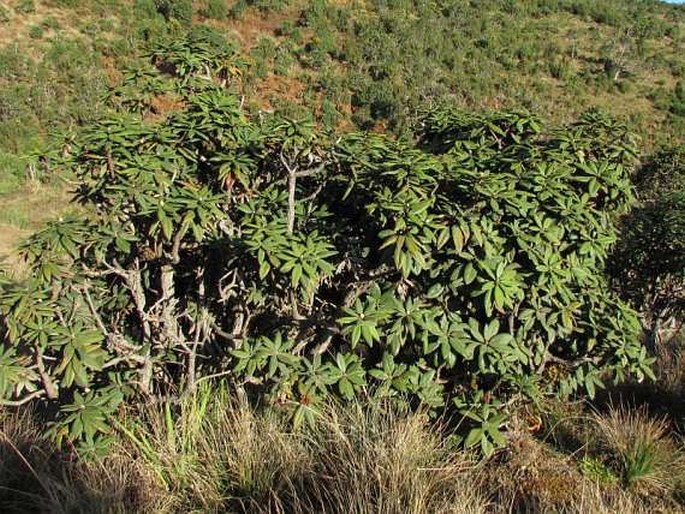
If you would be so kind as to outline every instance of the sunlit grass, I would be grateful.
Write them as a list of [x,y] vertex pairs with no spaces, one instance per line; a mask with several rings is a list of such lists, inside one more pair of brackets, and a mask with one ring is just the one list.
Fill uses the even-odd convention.
[[0,512],[111,513],[183,513],[190,512],[375,514],[553,512],[576,514],[591,512],[634,514],[652,512],[676,512],[675,488],[680,477],[682,453],[662,420],[647,417],[646,413],[619,408],[585,418],[601,437],[597,446],[603,453],[583,459],[554,449],[527,434],[513,434],[509,445],[486,462],[449,444],[444,427],[419,412],[412,413],[367,401],[343,405],[329,404],[320,411],[315,425],[294,429],[279,407],[254,407],[232,388],[207,383],[176,405],[159,404],[119,414],[116,436],[105,457],[81,457],[68,448],[58,450],[47,438],[35,412],[26,410],[18,414],[0,410]]

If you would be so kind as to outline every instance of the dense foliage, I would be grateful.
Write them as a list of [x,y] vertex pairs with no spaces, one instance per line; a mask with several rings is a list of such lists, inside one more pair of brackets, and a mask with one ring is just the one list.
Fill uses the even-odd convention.
[[664,114],[659,116],[664,135],[649,126],[650,137],[664,137],[667,133],[682,134],[682,84],[655,83],[654,72],[664,64],[677,82],[682,74],[682,49],[678,10],[656,2],[543,0],[524,2],[509,0],[482,2],[467,1],[445,2],[410,1],[364,2],[363,8],[321,0],[306,3],[296,26],[285,25],[283,29],[289,40],[280,44],[284,50],[294,46],[299,62],[312,71],[311,77],[343,114],[350,103],[354,122],[362,128],[381,124],[399,132],[406,131],[426,105],[438,106],[453,105],[476,110],[498,108],[527,108],[558,120],[574,116],[593,105],[627,115],[635,125],[645,130],[646,112],[627,98],[642,93]]
[[[636,149],[625,127],[594,112],[565,129],[542,133],[537,120],[522,114],[466,115],[442,109],[427,115],[413,142],[367,133],[346,134],[336,138],[305,122],[273,116],[254,119],[244,114],[238,98],[229,89],[241,66],[232,53],[190,52],[179,42],[150,52],[155,67],[142,75],[146,83],[173,79],[183,107],[162,119],[146,116],[152,110],[146,102],[127,102],[125,86],[111,98],[134,111],[97,122],[69,145],[62,165],[78,178],[75,199],[84,206],[80,213],[49,224],[22,246],[31,276],[17,283],[4,278],[1,293],[0,397],[7,406],[38,399],[55,408],[54,436],[93,443],[110,430],[109,421],[124,400],[175,398],[191,392],[199,382],[225,375],[252,394],[265,396],[291,413],[296,424],[313,421],[318,403],[331,394],[348,400],[362,393],[380,397],[405,397],[434,411],[453,405],[473,422],[465,444],[478,445],[487,453],[502,440],[505,406],[524,397],[585,391],[592,395],[604,380],[649,375],[649,359],[638,341],[639,324],[634,312],[609,291],[601,270],[617,232],[613,219],[631,204],[630,172]],[[186,44],[209,49],[211,44],[193,39]]]
[[684,286],[685,280],[685,189],[685,146],[660,149],[645,163],[636,175],[635,182],[640,203],[623,221],[620,240],[611,257],[609,269],[615,288],[643,314],[643,324],[647,332],[649,345],[653,353],[657,351],[663,331],[669,332],[669,323],[681,321],[685,308]]

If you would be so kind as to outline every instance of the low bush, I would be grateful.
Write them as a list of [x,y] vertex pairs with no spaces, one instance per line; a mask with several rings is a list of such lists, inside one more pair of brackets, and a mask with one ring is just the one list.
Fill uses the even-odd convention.
[[641,203],[622,222],[622,234],[619,243],[614,250],[608,268],[614,287],[641,312],[649,348],[652,353],[657,354],[663,334],[669,332],[669,325],[680,319],[685,311],[685,299],[682,292],[683,274],[685,267],[685,199],[683,188],[685,181],[685,147],[681,145],[659,150],[647,160],[634,178]]
[[31,237],[22,250],[34,273],[25,283],[5,284],[0,302],[3,322],[2,393],[8,405],[42,398],[62,405],[52,432],[57,437],[95,442],[126,397],[155,397],[193,389],[202,376],[230,375],[249,384],[249,393],[287,404],[296,425],[311,421],[322,399],[333,393],[349,400],[371,386],[379,397],[405,394],[435,412],[452,405],[471,421],[466,445],[477,445],[487,454],[504,441],[502,404],[521,397],[584,391],[592,395],[605,379],[651,376],[648,359],[638,340],[636,315],[603,287],[602,264],[617,233],[611,219],[631,201],[628,171],[634,151],[624,127],[593,113],[565,131],[542,136],[535,119],[509,114],[484,118],[437,111],[426,119],[417,147],[381,136],[349,133],[332,144],[310,124],[275,118],[256,124],[241,112],[237,99],[209,81],[199,91],[192,78],[206,68],[189,68],[182,77],[188,91],[186,107],[156,126],[133,116],[120,116],[95,125],[73,144],[67,166],[80,181],[76,199],[88,206],[90,216],[65,218]]
[[206,5],[202,10],[202,15],[208,18],[219,20],[223,20],[227,18],[229,14],[229,9],[227,4],[227,0],[207,0]]
[[157,11],[168,21],[173,19],[185,27],[191,27],[193,11],[192,1],[188,0],[155,0],[155,4]]
[[0,24],[8,23],[7,22],[11,20],[11,16],[10,12],[7,7],[3,6],[0,6]]
[[15,11],[22,14],[29,14],[35,12],[36,8],[34,0],[19,0],[15,6]]

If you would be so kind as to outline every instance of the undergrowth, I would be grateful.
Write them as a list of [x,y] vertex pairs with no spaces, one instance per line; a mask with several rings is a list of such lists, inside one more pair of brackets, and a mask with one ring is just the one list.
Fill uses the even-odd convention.
[[663,420],[621,407],[564,419],[551,428],[558,431],[563,423],[582,432],[587,439],[575,451],[543,430],[535,435],[523,430],[513,432],[506,447],[486,461],[452,445],[447,423],[431,420],[422,413],[364,400],[344,407],[333,403],[321,408],[314,425],[294,430],[277,407],[252,406],[235,388],[206,382],[178,404],[155,404],[138,413],[120,411],[116,440],[105,455],[79,455],[67,449],[57,450],[43,434],[37,412],[2,412],[0,420],[0,508],[4,512],[111,512],[170,513],[183,512],[306,513],[391,513],[620,512],[625,513],[678,512],[683,474],[683,450]]

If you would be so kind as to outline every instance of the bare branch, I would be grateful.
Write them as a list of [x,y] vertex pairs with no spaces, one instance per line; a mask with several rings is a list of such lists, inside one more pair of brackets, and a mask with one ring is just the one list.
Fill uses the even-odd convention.
[[148,341],[151,337],[151,330],[146,309],[146,297],[140,273],[141,271],[138,259],[135,260],[136,269],[132,270],[125,269],[114,259],[114,265],[111,265],[106,262],[103,263],[110,273],[112,273],[122,278],[126,286],[129,290],[133,299],[135,306],[143,332],[143,336]]
[[44,390],[39,390],[34,392],[19,400],[0,400],[0,405],[8,407],[16,407],[24,405],[35,399],[42,397],[45,392]]
[[234,372],[231,370],[224,370],[226,371],[219,372],[209,375],[204,376],[199,378],[195,383],[196,387],[201,382],[213,379],[218,378],[232,374]]
[[57,389],[49,375],[45,369],[42,353],[36,345],[34,348],[36,353],[36,368],[41,379],[42,380],[44,389],[46,394],[49,399],[54,399],[58,398],[58,393]]
[[102,370],[107,369],[117,365],[118,364],[124,362],[132,361],[138,364],[146,364],[148,361],[150,359],[139,355],[132,354],[127,355],[115,358],[109,361],[103,365]]
[[293,169],[293,167],[291,167],[290,163],[283,153],[283,151],[279,152],[279,158],[281,162],[284,166],[290,175],[291,174],[296,173],[298,169],[296,165]]
[[179,250],[180,252],[180,246],[183,238],[187,232],[188,228],[188,224],[184,223],[178,232],[174,235],[173,245],[171,255],[171,259],[173,264],[178,264],[180,261]]
[[288,202],[287,221],[287,225],[288,233],[292,234],[294,230],[295,214],[296,190],[296,186],[297,174],[289,169],[288,188]]
[[86,284],[80,289],[83,294],[90,311],[94,318],[98,326],[105,336],[109,336],[109,332],[106,328],[100,316],[95,307],[91,296],[89,290],[89,284]]
[[301,178],[315,175],[323,170],[326,164],[327,163],[321,163],[320,165],[314,168],[309,169],[301,171],[296,171],[295,174],[297,178]]
[[223,330],[213,321],[210,322],[212,330],[220,337],[229,341],[236,341],[241,339],[240,336],[234,335]]
[[305,202],[313,200],[321,192],[323,188],[323,184],[320,184],[314,192],[310,195],[306,197],[301,199],[300,201]]

